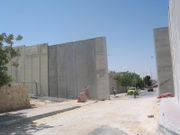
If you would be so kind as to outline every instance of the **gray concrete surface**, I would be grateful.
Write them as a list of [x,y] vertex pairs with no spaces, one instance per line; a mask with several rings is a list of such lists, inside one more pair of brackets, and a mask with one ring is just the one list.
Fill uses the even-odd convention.
[[[48,96],[48,44],[38,44],[40,45],[30,46],[24,46],[16,47],[16,49],[19,49],[20,55],[20,56],[13,59],[12,61],[18,62],[19,66],[17,67],[11,65],[13,64],[9,63],[8,66],[8,74],[12,76],[14,80],[13,81],[13,82],[18,83],[22,83],[28,85],[29,89],[28,89],[30,94],[41,96]],[[37,82],[37,86],[36,84]]]
[[109,95],[110,97],[109,86],[109,82],[108,69],[107,54],[106,41],[105,37],[102,37],[94,39],[95,49],[96,65],[96,87],[97,87],[96,89],[97,99],[101,100],[105,100],[110,98]]
[[47,44],[43,44],[32,46],[21,46],[15,48],[20,50],[20,56],[11,60],[16,62],[20,65],[16,67],[9,63],[8,66],[8,74],[13,76],[13,83],[22,83],[28,85],[29,89],[29,94],[33,96],[46,96],[66,98],[73,99],[77,98],[77,97],[80,92],[85,86],[89,86],[89,93],[91,98],[101,100],[109,99],[109,86],[108,73],[107,58],[106,41],[105,37],[100,37],[91,39],[50,46]]
[[24,109],[19,111],[15,111],[6,113],[1,113],[0,116],[0,127],[4,127],[10,125],[12,125],[18,123],[23,123],[29,121],[36,120],[41,118],[46,117],[60,113],[74,109],[81,107],[77,105],[73,105],[63,104],[59,103],[52,106],[47,106],[35,108],[28,109]]
[[[19,124],[3,128],[0,128],[0,133],[12,134],[45,135],[50,135],[48,134],[55,135],[102,135],[100,134],[107,135],[105,134],[112,135],[127,135],[125,134],[132,135],[162,135],[158,129],[157,121],[158,107],[159,109],[158,103],[158,99],[156,98],[157,94],[156,92],[141,92],[140,96],[135,99],[131,96],[120,95],[116,95],[120,97],[113,98],[110,100],[102,101],[98,101],[97,103],[86,105],[80,108],[55,115],[27,123],[23,124]],[[154,118],[148,118],[147,115],[154,115]]]
[[174,84],[175,96],[175,98],[169,98],[163,99],[161,100],[159,118],[159,128],[167,135],[179,135],[180,133],[180,89],[180,45],[180,13],[180,1],[176,0],[170,0],[169,5],[169,31],[170,47],[172,59],[172,67]]
[[170,43],[172,58],[173,71],[174,85],[176,98],[180,104],[180,69],[180,37],[180,13],[180,1],[178,0],[170,0],[169,9],[169,27]]
[[164,93],[169,92],[173,94],[174,94],[173,74],[172,71],[171,53],[170,49],[169,34],[168,27],[163,27],[165,28],[160,28],[154,29],[154,34],[155,46],[157,69],[158,79],[159,91],[159,95]]
[[180,107],[175,99],[176,98],[163,98],[165,99],[161,99],[160,105],[159,120],[158,125],[159,123],[159,128],[167,135],[180,135]]
[[48,52],[49,74],[48,72],[49,78],[48,77],[49,83],[49,95],[54,97],[69,98],[73,99],[77,98],[78,94],[85,86],[89,86],[89,93],[91,98],[100,100],[109,99],[109,85],[108,76],[107,61],[107,57],[106,42],[104,37],[99,37],[101,38],[96,38],[92,39],[73,42],[62,44],[55,45],[51,46],[48,47]]

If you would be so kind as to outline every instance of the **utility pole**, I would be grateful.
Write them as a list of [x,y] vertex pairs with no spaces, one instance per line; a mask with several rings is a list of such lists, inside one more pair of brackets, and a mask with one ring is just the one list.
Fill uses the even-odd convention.
[[135,70],[134,69],[134,73],[135,85],[135,89],[137,87],[136,82],[135,74]]
[[150,61],[151,59],[150,64],[150,72],[151,80],[153,78],[152,71],[152,62],[154,57],[152,56],[150,56]]
[[145,81],[144,80],[145,76],[143,72],[143,76],[142,80],[143,78],[144,87],[145,89]]

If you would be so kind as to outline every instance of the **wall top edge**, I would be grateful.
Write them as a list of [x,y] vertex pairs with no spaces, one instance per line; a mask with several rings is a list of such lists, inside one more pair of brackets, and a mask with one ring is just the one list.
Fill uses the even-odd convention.
[[92,40],[103,39],[101,40],[106,40],[106,37],[104,36],[100,36],[102,37],[98,37],[86,39],[74,41],[70,42],[60,43],[61,44],[49,45],[51,46],[64,45],[66,45],[80,42],[87,42]]
[[16,46],[12,48],[26,47],[30,47],[41,46],[47,45],[48,47],[48,43],[43,43],[41,44],[37,44],[29,46],[23,45]]
[[102,36],[98,37],[92,38],[80,40],[69,42],[62,43],[53,45],[49,45],[48,43],[37,44],[29,46],[24,45],[16,46],[13,48],[26,47],[31,47],[44,45],[51,46],[63,45],[75,43],[80,42],[90,41],[91,40],[102,39],[106,40],[106,37],[105,36]]
[[153,29],[154,31],[159,30],[168,29],[168,25],[167,27],[158,27]]

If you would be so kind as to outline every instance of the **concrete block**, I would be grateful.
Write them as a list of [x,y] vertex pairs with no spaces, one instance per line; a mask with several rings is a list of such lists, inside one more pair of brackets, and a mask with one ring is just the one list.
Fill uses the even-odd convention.
[[[17,47],[15,48],[20,50],[20,56],[13,59],[12,61],[14,61],[18,62],[19,66],[17,67],[12,66],[12,65],[10,62],[8,65],[8,74],[12,76],[14,80],[12,81],[18,83],[22,83],[28,85],[30,95],[31,94],[41,96],[48,96],[48,44],[39,44],[41,45],[29,46],[23,46]],[[36,85],[37,83],[37,87]]]
[[48,47],[48,51],[49,53],[48,57],[49,67],[49,92],[50,96],[60,97],[65,98],[71,98],[76,99],[78,95],[84,87],[88,85],[89,87],[89,93],[91,98],[94,99],[104,100],[105,99],[109,99],[109,84],[107,68],[107,60],[106,45],[105,38],[101,37],[99,38],[98,38],[73,42],[51,46]]
[[180,13],[180,1],[178,0],[170,0],[169,7],[169,27],[170,43],[172,58],[173,75],[174,83],[175,92],[176,98],[180,104],[180,69],[179,71],[180,67]]
[[108,78],[107,57],[106,42],[104,37],[97,38],[68,43],[49,46],[47,44],[43,44],[32,46],[27,46],[18,47],[20,50],[21,56],[15,59],[19,64],[19,66],[15,68],[9,64],[8,67],[8,73],[13,76],[14,82],[19,83],[24,83],[28,85],[30,94],[38,96],[48,96],[75,99],[85,86],[89,86],[89,93],[91,98],[101,100],[109,99],[109,82]]
[[173,76],[172,69],[171,55],[170,46],[169,38],[168,29],[167,27],[163,28],[160,28],[154,29],[155,48],[156,56],[157,70],[158,76],[159,94],[163,94],[164,93],[169,92],[173,94],[174,94]]

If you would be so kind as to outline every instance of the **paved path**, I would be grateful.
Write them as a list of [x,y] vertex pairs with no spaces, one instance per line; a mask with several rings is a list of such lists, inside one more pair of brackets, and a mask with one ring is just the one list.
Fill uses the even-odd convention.
[[[144,92],[146,93],[141,93],[141,95],[136,99],[122,95],[111,100],[97,102],[97,103],[87,105],[83,107],[73,110],[52,116],[41,119],[24,124],[19,124],[12,126],[0,129],[0,134],[26,134],[31,135],[29,134],[38,135],[111,135],[109,134],[116,135],[161,135],[158,129],[157,125],[158,101],[156,98],[156,92],[150,93]],[[147,115],[154,115],[154,118],[148,118]]]
[[0,116],[0,127],[9,125],[20,122],[22,123],[23,122],[35,120],[45,117],[53,115],[58,113],[67,111],[77,108],[81,107],[80,106],[64,104],[57,104],[53,106],[42,107],[34,108],[25,109],[17,111],[10,112],[6,113],[1,113]]

